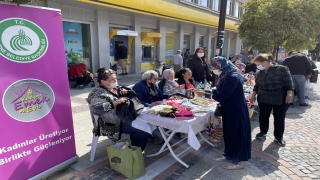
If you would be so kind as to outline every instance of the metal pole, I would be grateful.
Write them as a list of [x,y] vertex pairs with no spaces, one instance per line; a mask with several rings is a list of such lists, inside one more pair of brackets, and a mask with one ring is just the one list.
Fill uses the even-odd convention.
[[220,0],[220,11],[219,20],[218,33],[216,49],[216,55],[217,53],[220,57],[222,54],[222,49],[224,40],[225,26],[226,12],[227,4],[227,0]]

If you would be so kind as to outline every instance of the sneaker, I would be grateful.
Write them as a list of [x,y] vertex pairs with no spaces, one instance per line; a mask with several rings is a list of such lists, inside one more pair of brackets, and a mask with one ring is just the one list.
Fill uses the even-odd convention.
[[285,146],[286,145],[286,141],[281,138],[275,138],[274,142],[275,141],[276,142],[281,146]]
[[306,103],[302,103],[302,104],[299,105],[301,106],[308,106],[310,105]]
[[261,132],[256,135],[256,139],[260,139],[264,137],[266,137],[266,133],[263,133]]

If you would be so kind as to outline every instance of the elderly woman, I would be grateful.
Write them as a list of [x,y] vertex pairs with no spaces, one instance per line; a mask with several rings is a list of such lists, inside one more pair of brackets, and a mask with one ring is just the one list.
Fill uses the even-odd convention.
[[[163,78],[162,83],[159,83],[159,87],[163,94],[168,95],[172,95],[178,93],[178,91],[184,89],[184,85],[179,85],[174,79],[174,71],[171,69],[166,69],[163,73]],[[163,87],[160,87],[161,84],[163,84]]]
[[121,136],[121,133],[125,133],[130,134],[130,137],[132,145],[137,146],[144,150],[148,141],[148,138],[152,136],[145,132],[138,129],[132,128],[131,124],[125,123],[116,115],[116,107],[121,104],[125,102],[127,99],[123,97],[118,97],[124,94],[134,93],[132,90],[127,90],[117,85],[117,79],[116,74],[113,70],[105,68],[100,68],[97,72],[97,80],[100,85],[93,89],[91,93],[89,93],[88,97],[88,101],[92,114],[99,116],[98,123],[99,121],[99,125],[94,127],[93,131],[96,135],[100,136],[101,135],[106,136],[113,141],[119,140]]
[[142,80],[136,83],[133,87],[133,89],[137,94],[140,99],[142,104],[146,107],[148,107],[152,102],[161,101],[164,99],[167,99],[169,96],[162,93],[156,83],[157,83],[158,78],[158,74],[156,71],[152,70],[147,70],[142,76]]
[[206,95],[219,102],[221,106],[222,120],[225,148],[223,156],[213,159],[219,161],[229,160],[230,162],[222,164],[222,167],[229,170],[236,169],[244,168],[244,161],[248,161],[251,157],[251,128],[248,109],[246,101],[244,95],[243,86],[241,80],[241,75],[237,71],[233,64],[229,62],[223,57],[216,57],[211,60],[211,67],[213,71],[218,77],[216,88],[213,92]]

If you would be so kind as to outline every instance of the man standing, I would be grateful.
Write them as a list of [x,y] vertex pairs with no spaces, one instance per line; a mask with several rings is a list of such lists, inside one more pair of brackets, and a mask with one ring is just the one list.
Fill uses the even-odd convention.
[[129,74],[127,72],[127,65],[126,67],[128,55],[127,53],[127,49],[123,44],[119,44],[119,46],[117,50],[118,62],[118,63],[122,70],[122,73],[119,75],[125,75]]
[[183,65],[186,69],[187,65],[187,62],[190,57],[190,49],[186,49],[186,50],[183,56]]
[[179,71],[179,70],[183,68],[183,59],[181,55],[181,50],[179,50],[176,52],[178,53],[173,56],[174,67],[174,71],[175,73]]
[[305,87],[306,79],[309,79],[311,76],[311,65],[307,57],[300,54],[295,51],[291,51],[288,53],[289,57],[284,60],[283,65],[287,66],[289,68],[294,84],[295,90],[297,95],[300,100],[300,106],[308,106],[305,99]]

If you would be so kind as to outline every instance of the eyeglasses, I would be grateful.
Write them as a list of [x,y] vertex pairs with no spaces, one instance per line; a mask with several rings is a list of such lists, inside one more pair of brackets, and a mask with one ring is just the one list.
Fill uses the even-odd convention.
[[106,72],[104,73],[109,74],[113,73],[113,70],[112,69],[108,69],[104,71]]

